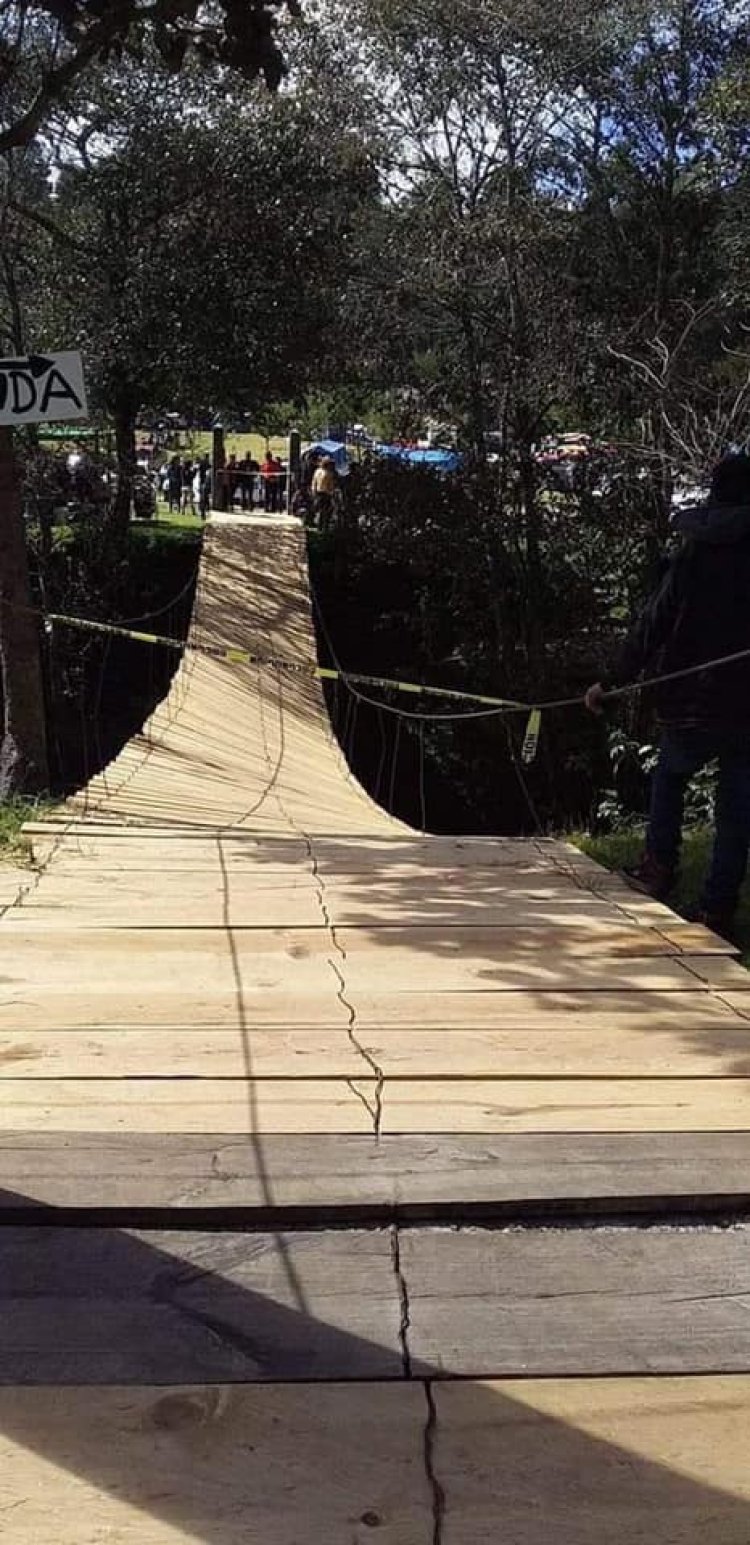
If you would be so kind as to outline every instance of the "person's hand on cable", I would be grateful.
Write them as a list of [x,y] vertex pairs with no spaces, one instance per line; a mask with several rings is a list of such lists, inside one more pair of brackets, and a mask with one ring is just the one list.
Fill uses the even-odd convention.
[[601,682],[596,682],[586,692],[583,701],[588,711],[597,716],[601,716],[604,711],[604,705],[606,697],[606,690],[604,686]]

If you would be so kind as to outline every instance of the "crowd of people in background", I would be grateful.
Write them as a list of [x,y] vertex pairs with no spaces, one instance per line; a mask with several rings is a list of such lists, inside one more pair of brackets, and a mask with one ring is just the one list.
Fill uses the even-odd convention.
[[196,458],[176,453],[157,471],[148,475],[155,481],[170,513],[188,513],[206,519],[214,501],[218,509],[282,513],[288,508],[306,523],[315,523],[323,531],[331,526],[341,501],[341,481],[333,458],[312,451],[303,455],[298,477],[290,485],[289,466],[269,449],[260,463],[249,452],[242,456],[231,453],[215,479],[210,458],[206,455]]
[[197,460],[186,458],[182,459],[176,453],[160,472],[162,492],[170,513],[187,513],[198,514],[205,519],[211,507],[211,485],[212,479],[210,458],[204,456]]
[[243,510],[249,511],[258,506],[268,513],[281,513],[286,509],[288,470],[284,463],[269,450],[260,464],[249,454],[239,460],[235,454],[229,456],[221,478],[224,496],[224,507],[229,510],[234,509],[238,503]]

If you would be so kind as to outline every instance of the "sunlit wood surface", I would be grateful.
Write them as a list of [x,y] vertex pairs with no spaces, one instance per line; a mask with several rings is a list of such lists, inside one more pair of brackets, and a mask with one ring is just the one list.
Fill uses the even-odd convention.
[[213,517],[208,526],[189,646],[167,699],[114,762],[50,819],[29,825],[33,866],[0,870],[0,924],[5,942],[0,988],[0,1516],[8,1545],[94,1544],[319,1545],[598,1545],[609,1536],[632,1545],[746,1545],[750,1537],[750,1236],[742,1218],[750,1189],[750,978],[723,941],[634,892],[561,840],[434,836],[413,832],[371,801],[348,769],[327,719],[316,663],[303,530],[288,518]]

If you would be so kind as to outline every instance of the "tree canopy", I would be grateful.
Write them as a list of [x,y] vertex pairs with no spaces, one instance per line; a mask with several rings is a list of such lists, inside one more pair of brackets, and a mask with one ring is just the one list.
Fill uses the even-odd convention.
[[[750,284],[747,265],[750,126],[750,20],[746,7],[723,0],[618,0],[592,8],[589,0],[333,0],[304,6],[305,26],[284,24],[296,6],[235,0],[34,4],[0,0],[3,150],[0,207],[0,324],[5,349],[82,348],[94,411],[116,427],[122,509],[127,517],[136,419],[178,411],[207,425],[218,415],[253,415],[256,427],[362,420],[385,433],[420,435],[429,424],[464,450],[473,481],[445,515],[461,534],[439,559],[453,569],[464,549],[506,591],[511,571],[520,601],[507,604],[528,682],[543,682],[551,667],[544,635],[564,562],[571,597],[585,594],[581,572],[572,584],[567,547],[622,505],[633,517],[646,560],[666,535],[674,482],[699,484],[719,452],[750,437]],[[609,456],[600,503],[568,525],[541,468],[540,442],[564,430],[586,431]],[[489,635],[482,607],[474,656],[476,670],[512,647],[506,630]],[[392,525],[373,486],[369,513],[374,553]],[[581,609],[591,636],[601,633],[601,581]],[[630,603],[630,585],[607,567],[606,590],[620,609]],[[467,531],[472,507],[483,511],[478,548]],[[414,519],[432,530],[428,499]],[[593,544],[575,556],[591,568]],[[258,73],[277,91],[257,90]]]
[[179,72],[191,56],[206,63],[223,65],[252,80],[261,75],[272,90],[278,88],[284,73],[284,57],[277,38],[278,13],[301,14],[298,0],[144,0],[4,0],[0,8],[0,153],[32,142],[55,107],[65,105],[75,85],[94,64],[140,54],[144,47],[153,47],[167,69]]

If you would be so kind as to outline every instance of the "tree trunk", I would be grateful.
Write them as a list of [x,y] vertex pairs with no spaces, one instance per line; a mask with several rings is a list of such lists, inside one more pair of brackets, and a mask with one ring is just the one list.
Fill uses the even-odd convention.
[[111,513],[112,524],[117,531],[126,531],[129,524],[137,464],[134,414],[127,408],[118,407],[114,413],[117,468],[117,487]]
[[0,657],[4,713],[4,726],[0,757],[0,799],[15,794],[37,794],[48,790],[49,781],[39,619],[33,612],[21,499],[11,429],[0,425],[0,549],[2,556],[0,575]]
[[482,378],[482,369],[473,319],[463,310],[461,320],[465,344],[467,371],[467,413],[469,437],[477,459],[483,462],[486,457],[486,410]]
[[214,427],[212,435],[212,509],[217,510],[224,510],[227,506],[224,470],[226,462],[224,431],[222,427]]

